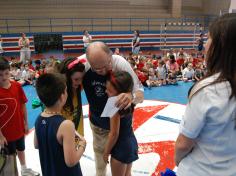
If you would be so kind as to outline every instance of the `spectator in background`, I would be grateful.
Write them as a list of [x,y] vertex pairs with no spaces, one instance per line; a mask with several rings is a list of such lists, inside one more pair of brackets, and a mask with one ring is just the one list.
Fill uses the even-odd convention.
[[156,73],[154,69],[155,68],[149,68],[148,71],[148,80],[147,78],[146,83],[148,87],[148,88],[155,87],[159,85],[158,76],[157,78]]
[[180,48],[178,54],[177,52],[177,57],[176,58],[180,57],[181,55],[183,58],[187,57],[187,53],[185,52],[183,48]]
[[192,63],[188,63],[187,67],[184,69],[182,75],[184,83],[185,82],[189,81],[193,81],[194,79],[194,73],[195,73],[193,68],[193,64]]
[[177,55],[174,49],[172,47],[171,49],[170,47],[169,52],[167,52],[166,56],[169,57],[172,55],[173,55],[176,60],[177,56]]
[[164,85],[166,85],[167,71],[165,64],[166,63],[162,60],[159,60],[158,66],[156,70],[157,76],[159,82],[159,86]]
[[33,64],[31,59],[28,64],[30,70],[35,71],[35,66],[34,68]]
[[169,61],[168,60],[166,64],[168,71],[168,73],[174,73],[172,74],[177,75],[179,72],[179,66],[176,61],[175,58],[175,56],[174,55],[170,55],[169,58],[170,58]]
[[84,51],[85,53],[88,46],[92,41],[92,37],[88,32],[87,30],[84,30],[83,35],[84,33],[83,38],[84,47]]
[[135,54],[139,54],[140,48],[140,34],[139,30],[135,30],[134,33],[134,37],[132,41],[132,53]]
[[22,63],[25,64],[27,59],[29,62],[31,55],[30,46],[30,42],[28,38],[26,37],[25,33],[21,33],[21,37],[18,42],[18,46],[20,47],[20,62],[24,62]]
[[143,86],[148,87],[147,83],[146,82],[148,79],[148,75],[147,71],[142,71],[137,68],[134,69],[134,70],[139,80]]
[[3,41],[1,37],[1,34],[0,36],[0,56],[3,56],[4,51],[2,45]]
[[236,171],[235,167],[236,163],[236,105],[236,63],[235,59],[236,53],[236,16],[235,12],[230,14],[225,14],[212,23],[209,29],[209,36],[205,46],[207,54],[207,73],[206,77],[195,84],[190,91],[189,96],[189,100],[182,120],[180,126],[180,132],[175,145],[175,162],[178,167],[177,174],[179,176],[201,176],[205,175],[210,176],[235,176]]
[[184,56],[185,55],[181,54],[177,57],[176,61],[180,68],[181,67],[182,67],[183,63],[184,65],[185,58],[184,60]]
[[204,35],[202,32],[199,36],[199,38],[197,40],[197,44],[198,46],[197,47],[198,53],[201,53],[204,47]]
[[116,55],[120,55],[120,53],[119,48],[115,48],[114,54]]
[[201,62],[199,62],[196,66],[194,77],[195,82],[196,81],[199,81],[203,78],[204,74],[203,70],[203,66]]
[[24,68],[22,72],[22,79],[24,82],[23,86],[24,85],[29,85],[33,84],[33,80],[34,74],[31,70],[30,72],[29,65],[28,64],[24,64]]

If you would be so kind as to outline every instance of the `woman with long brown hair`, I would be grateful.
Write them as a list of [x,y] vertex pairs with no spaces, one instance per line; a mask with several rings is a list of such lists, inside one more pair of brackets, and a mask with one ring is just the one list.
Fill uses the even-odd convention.
[[66,78],[67,91],[68,97],[65,105],[64,105],[62,113],[65,118],[71,120],[75,123],[75,128],[79,134],[84,135],[83,124],[82,101],[81,103],[81,90],[82,80],[85,73],[85,67],[84,62],[86,62],[86,60],[79,60],[76,58],[70,58],[63,60],[58,66],[58,71],[63,74],[65,74]]
[[232,176],[236,174],[236,99],[236,32],[236,14],[225,14],[212,23],[209,30],[208,40],[205,47],[207,54],[206,60],[207,64],[207,76],[194,85],[189,94],[189,102],[186,108],[185,114],[181,122],[180,129],[180,133],[177,139],[175,147],[175,162],[178,167],[177,176],[198,176],[202,175],[213,176]]

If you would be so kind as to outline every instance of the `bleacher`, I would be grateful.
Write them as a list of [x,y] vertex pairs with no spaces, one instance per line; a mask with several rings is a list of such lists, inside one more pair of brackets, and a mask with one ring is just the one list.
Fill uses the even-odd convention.
[[[141,40],[141,48],[145,49],[154,50],[173,48],[194,48],[196,44],[196,39],[199,35],[199,33],[194,33],[191,31],[167,31],[161,35],[160,31],[142,31],[140,36]],[[91,32],[90,34],[92,35],[93,41],[102,41],[108,44],[109,48],[131,48],[131,43],[133,36],[132,32],[128,32]],[[78,52],[83,49],[82,32],[66,32],[64,33],[56,33],[62,35],[62,39],[63,47],[64,52]],[[21,34],[2,34],[3,44],[3,48],[6,53],[14,55],[19,52],[18,41]],[[29,37],[30,41],[30,45],[31,51],[35,52],[34,43],[34,36],[33,38],[34,33],[26,33],[27,37]],[[46,33],[49,34],[51,33]]]

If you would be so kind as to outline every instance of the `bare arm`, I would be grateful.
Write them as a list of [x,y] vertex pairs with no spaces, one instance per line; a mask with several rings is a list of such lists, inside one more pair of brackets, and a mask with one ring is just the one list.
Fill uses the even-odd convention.
[[93,42],[92,41],[92,37],[93,36],[89,35],[89,43]]
[[140,41],[140,38],[138,37],[133,47],[137,47],[135,46],[139,45]]
[[27,134],[29,130],[28,127],[28,117],[27,113],[26,104],[23,104],[22,107],[24,119],[24,121],[25,133]]
[[108,140],[105,147],[104,154],[103,158],[106,163],[108,163],[108,157],[110,154],[112,149],[116,143],[119,135],[120,123],[120,117],[118,113],[116,113],[115,116],[110,119],[110,130],[108,138]]
[[130,65],[128,61],[126,61],[123,57],[119,56],[113,56],[119,58],[119,62],[116,63],[116,69],[119,70],[127,71],[132,77],[134,84],[132,92],[124,93],[119,94],[117,100],[116,105],[120,110],[129,108],[131,104],[132,103],[139,104],[137,103],[142,103],[144,98],[144,92],[143,87],[136,74]]
[[18,44],[18,45],[21,49],[23,46],[21,42],[21,39],[19,39]]
[[182,159],[188,155],[190,153],[194,146],[194,140],[185,136],[181,134],[180,133],[175,144],[175,162],[177,166],[178,166]]
[[36,131],[34,134],[34,145],[35,149],[38,149],[38,142],[36,134]]
[[26,47],[28,47],[30,46],[30,42],[29,39],[26,39],[26,44],[27,42]]
[[77,148],[76,146],[75,139],[75,128],[73,122],[70,121],[70,120],[67,120],[63,121],[58,130],[57,134],[57,138],[62,145],[63,145],[65,162],[68,167],[72,167],[78,163],[85,150],[86,145],[86,141],[83,139],[82,138],[80,142],[79,140],[79,144]]
[[8,144],[6,139],[2,133],[0,129],[0,147]]
[[118,99],[116,103],[116,106],[120,108],[118,109],[126,109],[130,107],[131,105],[131,103],[138,104],[138,103],[142,103],[144,99],[144,96],[143,91],[139,90],[136,91],[136,92],[132,94],[133,93],[122,93],[118,95]]
[[195,71],[194,76],[195,80],[199,81],[200,80],[197,76],[196,72]]
[[143,91],[138,90],[134,93],[132,102],[135,104],[142,103],[144,99],[144,95]]

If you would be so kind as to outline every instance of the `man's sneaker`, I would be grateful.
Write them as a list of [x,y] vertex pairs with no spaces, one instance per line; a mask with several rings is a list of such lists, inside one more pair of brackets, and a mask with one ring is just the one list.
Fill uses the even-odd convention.
[[37,172],[32,170],[31,168],[25,168],[27,169],[22,169],[21,171],[21,175],[24,176],[40,176],[40,173]]

